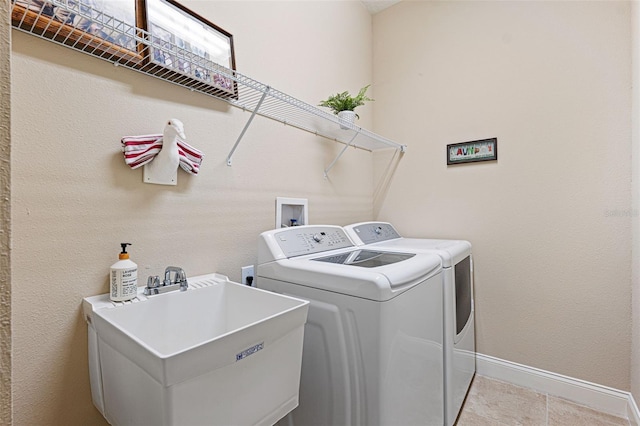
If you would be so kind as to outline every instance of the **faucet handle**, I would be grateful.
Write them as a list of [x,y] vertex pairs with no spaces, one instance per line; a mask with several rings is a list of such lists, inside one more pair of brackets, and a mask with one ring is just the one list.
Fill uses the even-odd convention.
[[158,294],[158,289],[160,286],[160,280],[158,276],[149,276],[147,281],[147,285],[143,292],[143,294],[148,296],[149,295]]
[[147,288],[156,288],[160,286],[160,280],[158,276],[149,276],[147,280]]

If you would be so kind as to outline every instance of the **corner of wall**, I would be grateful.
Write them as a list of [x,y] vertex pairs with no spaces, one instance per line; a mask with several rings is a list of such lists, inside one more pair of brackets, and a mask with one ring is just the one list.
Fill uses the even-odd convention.
[[[10,140],[10,59],[10,37],[11,33],[10,14],[10,2],[0,2],[0,14],[3,18],[0,22],[0,163],[4,166],[0,167],[0,271],[10,271]],[[0,274],[0,424],[12,424],[11,351],[11,274]]]
[[[9,8],[11,2],[0,2],[0,14],[3,18],[0,22],[0,162],[3,166],[0,169],[0,271],[11,271],[11,232],[11,218],[10,214],[11,198],[11,171],[9,159],[11,155],[11,134],[10,129],[11,119],[11,90],[9,90],[11,83],[11,26]],[[7,274],[0,274],[0,424],[12,424],[11,381],[11,273]]]
[[[3,166],[0,170],[0,271],[10,271],[10,142],[10,38],[11,32],[9,2],[0,2],[0,16],[5,17],[0,22],[0,162]],[[0,274],[0,424],[12,424],[11,362],[11,274]]]
[[637,255],[640,251],[640,224],[637,219],[640,209],[640,166],[639,162],[640,156],[640,99],[640,54],[638,50],[640,46],[640,3],[632,2],[631,22],[632,52],[631,50],[632,73],[631,84],[632,92],[631,96],[632,102],[631,126],[632,130],[632,192],[631,209],[633,213],[632,228],[632,288],[631,311],[632,318],[631,375],[630,391],[639,406],[640,396],[640,260]]

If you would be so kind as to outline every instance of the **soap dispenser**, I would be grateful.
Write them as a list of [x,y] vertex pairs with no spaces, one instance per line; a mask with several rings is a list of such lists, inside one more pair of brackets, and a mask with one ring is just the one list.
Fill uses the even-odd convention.
[[131,243],[121,243],[122,250],[119,256],[120,260],[112,265],[110,271],[110,299],[117,302],[130,300],[137,296],[137,264],[130,260],[127,251],[127,247]]

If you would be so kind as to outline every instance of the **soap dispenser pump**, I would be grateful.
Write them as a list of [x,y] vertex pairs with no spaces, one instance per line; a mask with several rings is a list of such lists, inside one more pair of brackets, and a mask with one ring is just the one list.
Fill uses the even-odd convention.
[[137,296],[137,264],[130,260],[127,251],[127,247],[131,243],[121,243],[122,250],[119,256],[120,260],[112,265],[110,271],[110,299],[117,302],[130,300]]

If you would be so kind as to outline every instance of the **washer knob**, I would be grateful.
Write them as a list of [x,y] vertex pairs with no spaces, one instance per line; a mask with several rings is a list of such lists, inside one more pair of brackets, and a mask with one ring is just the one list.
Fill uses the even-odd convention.
[[319,234],[314,234],[312,238],[313,238],[314,241],[318,242],[318,243],[322,241],[323,237]]

